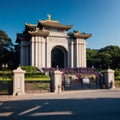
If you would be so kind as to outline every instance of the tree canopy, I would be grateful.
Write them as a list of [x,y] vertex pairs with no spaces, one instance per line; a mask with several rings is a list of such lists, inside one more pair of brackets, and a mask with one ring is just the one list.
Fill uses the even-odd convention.
[[14,50],[13,45],[11,38],[9,38],[9,37],[4,31],[0,30],[0,65],[4,64],[9,63],[10,60],[12,56],[11,57],[11,52],[13,52],[13,48]]
[[111,67],[112,68],[120,68],[120,62],[119,64],[120,58],[120,47],[111,45],[109,46],[105,46],[107,47],[102,48],[99,50],[87,49],[87,59],[88,67],[91,67],[93,65],[98,68],[100,67],[105,68]]
[[7,48],[11,48],[12,44],[13,46],[12,41],[4,31],[0,30],[0,49]]

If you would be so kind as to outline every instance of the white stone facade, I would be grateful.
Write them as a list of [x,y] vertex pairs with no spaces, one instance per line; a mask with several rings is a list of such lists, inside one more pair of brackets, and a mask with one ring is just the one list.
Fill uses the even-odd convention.
[[[86,67],[86,43],[85,39],[87,39],[86,35],[90,35],[88,34],[83,35],[85,34],[76,33],[79,34],[74,37],[72,37],[68,36],[66,30],[61,30],[61,32],[58,28],[52,29],[53,28],[49,29],[49,35],[45,36],[37,35],[31,35],[31,37],[27,40],[26,41],[24,37],[19,43],[20,47],[20,65],[24,65],[26,66],[30,65],[31,66],[35,66],[39,68],[47,67],[48,68],[52,67],[52,50],[56,48],[63,52],[63,56],[62,56],[64,60],[63,65],[64,63],[63,67],[66,68],[84,67]],[[59,65],[58,66],[59,68]]]

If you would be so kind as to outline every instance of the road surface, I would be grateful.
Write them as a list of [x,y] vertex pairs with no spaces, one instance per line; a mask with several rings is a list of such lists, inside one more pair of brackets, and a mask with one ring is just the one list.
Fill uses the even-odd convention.
[[60,93],[59,95],[56,93],[35,94],[31,95],[18,96],[12,97],[14,96],[0,96],[0,101],[1,99],[0,106],[0,120],[120,120],[120,90],[82,90],[80,91],[72,91]]

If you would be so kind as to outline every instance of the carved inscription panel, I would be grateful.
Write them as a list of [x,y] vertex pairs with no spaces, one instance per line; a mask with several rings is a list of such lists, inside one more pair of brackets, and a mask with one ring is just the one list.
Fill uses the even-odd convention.
[[68,41],[68,39],[66,38],[60,38],[54,37],[50,37],[49,40],[49,42],[54,42],[63,43],[67,43]]

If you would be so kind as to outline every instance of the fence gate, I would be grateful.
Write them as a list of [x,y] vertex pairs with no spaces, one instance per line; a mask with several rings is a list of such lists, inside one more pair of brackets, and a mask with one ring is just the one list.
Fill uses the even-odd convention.
[[61,88],[64,88],[65,91],[70,90],[77,90],[92,89],[96,89],[100,86],[97,85],[97,80],[95,79],[81,78],[77,79],[76,77],[75,79],[73,75],[72,77],[68,77],[64,78],[64,80],[62,82],[63,87]]
[[43,93],[50,92],[50,82],[48,81],[41,81],[33,80],[35,81],[31,80],[33,81],[25,81],[25,93]]
[[13,77],[12,79],[13,76],[11,71],[7,71],[3,70],[4,71],[0,71],[0,95],[12,95],[13,91]]

